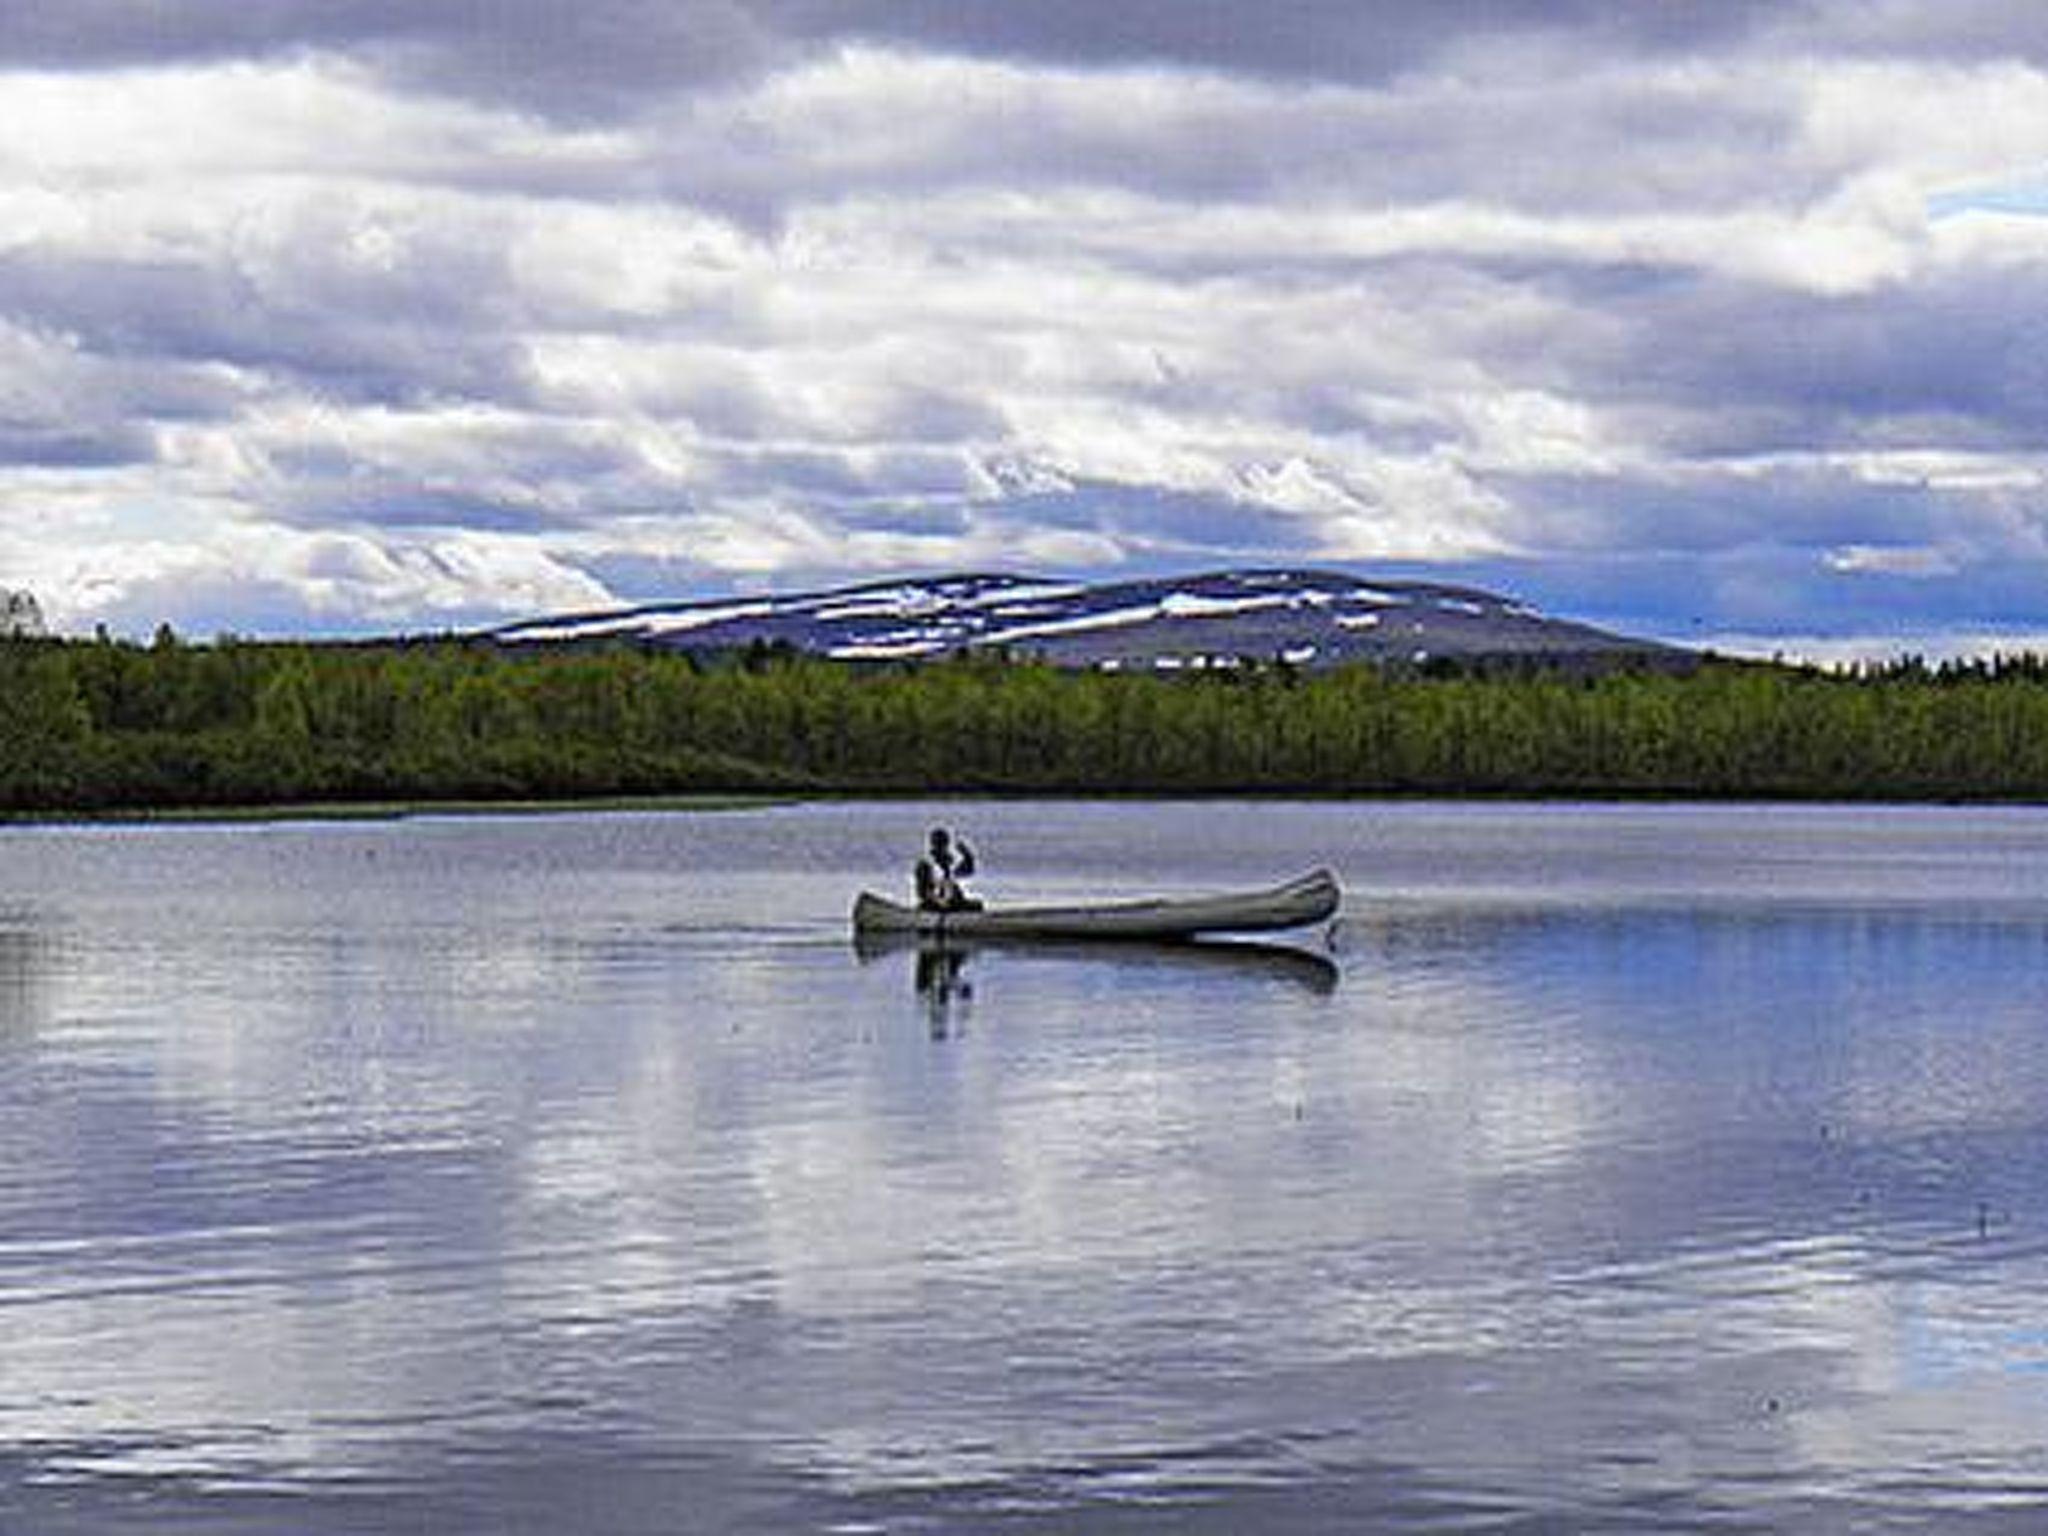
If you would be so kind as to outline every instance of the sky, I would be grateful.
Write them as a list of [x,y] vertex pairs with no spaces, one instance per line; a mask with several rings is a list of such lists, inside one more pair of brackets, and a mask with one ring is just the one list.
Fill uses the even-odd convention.
[[1681,642],[1829,657],[2048,644],[2048,13],[1998,0],[1275,0],[1230,6],[1207,0],[167,0],[0,1],[0,585],[33,589],[58,629],[329,636],[455,628],[562,611],[971,569],[1107,579],[1240,565],[1312,565],[1484,585],[1565,615]]

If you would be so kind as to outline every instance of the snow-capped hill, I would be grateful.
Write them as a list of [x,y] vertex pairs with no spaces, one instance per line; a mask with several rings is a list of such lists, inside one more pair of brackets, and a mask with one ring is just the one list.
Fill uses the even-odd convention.
[[1517,602],[1476,589],[1421,582],[1374,581],[1323,569],[1226,570],[1191,576],[1088,584],[1005,574],[961,574],[931,580],[882,582],[810,593],[657,605],[514,624],[490,636],[505,645],[625,642],[704,651],[777,643],[849,662],[914,659],[966,649],[1003,648],[1063,665],[1157,670],[1206,669],[1277,660],[1314,667],[1350,660],[1424,661],[1434,657],[1541,656],[1600,658],[1675,656],[1668,648],[1543,615]]

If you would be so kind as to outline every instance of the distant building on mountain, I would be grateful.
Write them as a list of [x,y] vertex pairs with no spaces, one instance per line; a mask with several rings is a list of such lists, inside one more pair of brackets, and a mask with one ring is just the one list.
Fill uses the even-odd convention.
[[34,595],[26,590],[0,589],[0,637],[39,637],[46,633],[42,611]]

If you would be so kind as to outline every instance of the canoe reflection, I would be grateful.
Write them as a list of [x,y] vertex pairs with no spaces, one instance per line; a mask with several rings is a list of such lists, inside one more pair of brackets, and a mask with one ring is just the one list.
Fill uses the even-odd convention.
[[912,976],[915,993],[926,1005],[935,1038],[954,1032],[964,1023],[975,994],[968,964],[977,954],[998,953],[1008,960],[1227,971],[1282,980],[1319,995],[1329,995],[1339,985],[1340,969],[1329,956],[1300,947],[1247,940],[1205,939],[1171,942],[1060,940],[1017,940],[858,933],[852,946],[862,965],[907,953],[913,956]]

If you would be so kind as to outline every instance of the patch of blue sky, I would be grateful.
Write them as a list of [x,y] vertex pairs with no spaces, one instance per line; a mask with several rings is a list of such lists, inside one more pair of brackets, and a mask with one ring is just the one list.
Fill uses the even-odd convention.
[[2027,180],[1959,188],[1934,194],[1926,199],[1925,207],[1930,220],[1940,220],[1975,213],[1992,213],[2039,217],[2048,216],[2048,177]]

